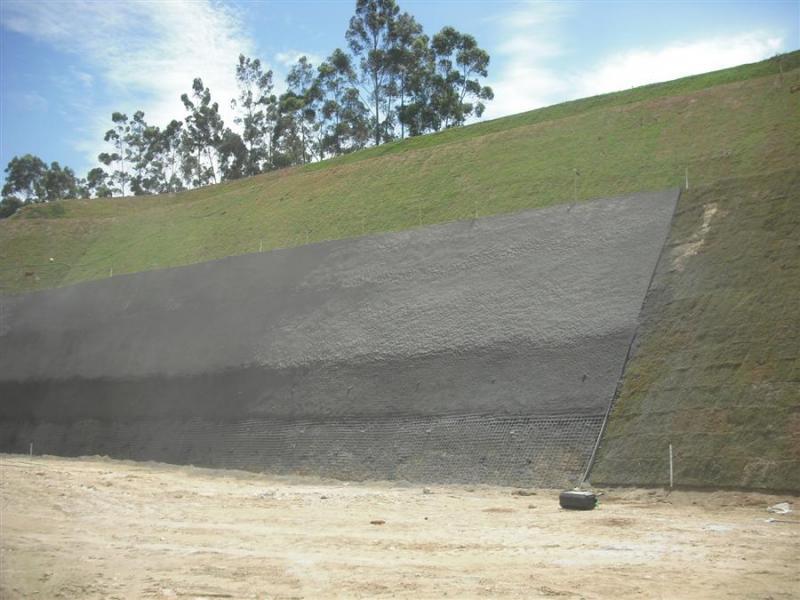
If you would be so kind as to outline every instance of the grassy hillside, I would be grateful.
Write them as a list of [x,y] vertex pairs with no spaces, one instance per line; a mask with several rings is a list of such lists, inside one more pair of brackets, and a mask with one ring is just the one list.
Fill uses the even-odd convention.
[[679,485],[767,488],[800,491],[800,227],[800,162],[793,168],[756,175],[725,179],[682,194],[666,247],[659,264],[642,313],[642,324],[590,479],[595,483],[634,484],[668,484],[668,446],[673,444],[675,481]]
[[[688,172],[691,185],[708,185],[731,176],[746,177],[797,165],[800,160],[800,94],[789,91],[800,84],[800,51],[761,63],[582,100],[384,146],[324,162],[170,196],[61,202],[27,208],[0,224],[0,293],[11,293],[66,284],[116,274],[203,261],[224,256],[445,221],[677,185]],[[580,171],[576,186],[574,168]]]

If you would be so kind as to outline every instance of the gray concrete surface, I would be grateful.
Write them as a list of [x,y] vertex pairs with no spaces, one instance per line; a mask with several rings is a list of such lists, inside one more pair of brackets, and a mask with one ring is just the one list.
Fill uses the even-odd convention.
[[[351,419],[429,419],[431,423],[446,416],[540,417],[561,416],[593,419],[603,414],[612,396],[649,282],[668,229],[678,192],[673,190],[552,208],[230,258],[191,266],[129,275],[3,299],[0,314],[0,422],[0,450],[19,451],[28,428],[47,423],[71,432],[78,421],[135,431],[156,420],[235,424],[254,419],[263,422],[312,422],[326,428]],[[58,453],[92,452],[65,432]],[[258,454],[246,467],[270,470],[270,455]],[[200,453],[191,459],[200,465],[214,461]],[[586,441],[567,451],[583,455]],[[347,440],[340,440],[339,449],[347,455]],[[331,471],[320,458],[319,473]],[[360,460],[357,452],[350,452],[354,465]],[[375,478],[390,476],[385,467]]]

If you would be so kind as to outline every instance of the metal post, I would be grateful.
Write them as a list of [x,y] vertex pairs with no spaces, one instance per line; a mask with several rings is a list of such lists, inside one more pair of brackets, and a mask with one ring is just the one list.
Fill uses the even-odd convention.
[[259,252],[263,252],[263,240],[260,240],[259,247]]
[[689,184],[688,169],[688,165],[685,170],[685,189],[688,190],[689,190]]
[[669,445],[669,475],[670,489],[674,488],[673,487],[673,450],[671,442]]
[[33,442],[31,442],[29,446],[29,456],[32,457],[33,453]]

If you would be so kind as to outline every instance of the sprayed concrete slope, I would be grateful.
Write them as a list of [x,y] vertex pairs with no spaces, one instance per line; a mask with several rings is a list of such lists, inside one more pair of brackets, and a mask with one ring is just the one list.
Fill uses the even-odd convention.
[[648,285],[668,230],[678,191],[630,196],[237,257],[185,267],[130,275],[3,299],[0,332],[0,451],[26,451],[32,442],[37,452],[68,455],[101,453],[117,457],[362,478],[550,484],[573,482],[585,467],[621,372]]

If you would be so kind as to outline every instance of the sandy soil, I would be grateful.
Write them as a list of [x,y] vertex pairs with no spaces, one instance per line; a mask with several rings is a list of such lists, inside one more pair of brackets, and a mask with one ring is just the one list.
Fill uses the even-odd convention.
[[586,513],[559,510],[556,491],[528,491],[491,487],[400,486],[389,484],[359,484],[95,459],[70,459],[1,455],[2,497],[0,597],[10,598],[325,598],[329,597],[512,598],[800,598],[800,518],[797,512],[776,516],[765,509],[782,499],[799,504],[796,498],[755,494],[607,490],[598,509]]

